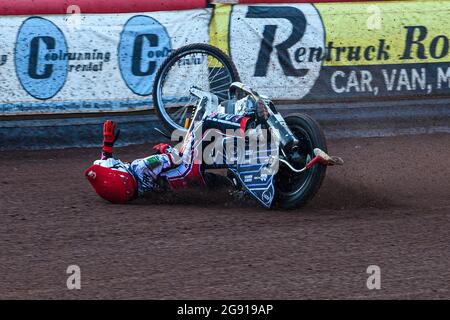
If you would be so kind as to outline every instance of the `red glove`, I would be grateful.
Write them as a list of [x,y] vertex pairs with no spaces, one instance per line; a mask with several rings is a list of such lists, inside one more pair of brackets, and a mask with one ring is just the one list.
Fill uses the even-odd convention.
[[159,154],[164,154],[168,153],[168,151],[169,145],[165,143],[161,143],[156,145],[152,148],[157,151],[158,151]]
[[104,121],[103,132],[104,139],[103,143],[103,147],[102,149],[103,151],[111,154],[112,152],[112,148],[119,135],[119,130],[118,130],[116,135],[116,130],[117,124],[110,120]]
[[173,167],[180,164],[182,161],[182,157],[181,159],[182,154],[179,153],[178,150],[165,143],[161,143],[154,146],[153,149],[157,151],[158,154],[165,154],[167,155],[169,159],[171,164],[170,167]]

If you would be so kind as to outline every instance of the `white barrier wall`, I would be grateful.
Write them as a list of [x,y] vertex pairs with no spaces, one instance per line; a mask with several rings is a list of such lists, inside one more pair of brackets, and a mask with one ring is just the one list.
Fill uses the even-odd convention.
[[208,26],[212,9],[158,12],[142,14],[84,15],[76,16],[55,15],[40,17],[29,17],[7,16],[0,18],[0,107],[3,114],[47,112],[71,112],[102,111],[138,108],[149,104],[151,89],[156,70],[172,49],[191,43],[199,42],[208,43]]
[[389,99],[412,99],[426,97],[450,97],[450,1],[397,1],[349,3],[301,3],[242,5],[216,5],[206,9],[130,14],[49,15],[40,17],[4,16],[0,21],[0,115],[102,111],[126,111],[151,108],[151,89],[156,70],[171,50],[194,42],[211,43],[229,54],[235,63],[243,81],[260,92],[275,99],[295,103],[307,101],[313,102],[366,101]]

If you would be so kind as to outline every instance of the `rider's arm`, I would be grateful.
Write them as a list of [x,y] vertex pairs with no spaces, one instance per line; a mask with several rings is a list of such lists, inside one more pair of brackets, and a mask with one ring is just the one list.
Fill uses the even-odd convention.
[[157,153],[161,154],[162,155],[167,155],[167,157],[170,162],[170,168],[171,168],[175,167],[181,163],[181,156],[176,148],[174,148],[169,145],[164,143],[160,143],[160,144],[154,146],[153,149],[157,151]]
[[119,130],[116,131],[117,124],[110,120],[108,120],[104,122],[103,131],[103,136],[104,136],[102,148],[102,154],[101,159],[104,160],[108,159],[113,157],[113,146],[118,137],[119,133]]

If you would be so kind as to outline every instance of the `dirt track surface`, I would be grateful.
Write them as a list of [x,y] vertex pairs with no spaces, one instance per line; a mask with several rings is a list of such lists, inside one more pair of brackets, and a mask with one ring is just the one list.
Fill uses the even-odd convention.
[[[98,149],[0,153],[0,299],[41,298],[47,299],[68,298],[223,299],[380,298],[450,298],[450,134],[388,138],[375,138],[329,141],[329,153],[342,155],[346,161],[345,167],[329,168],[324,184],[318,194],[309,205],[297,211],[268,211],[250,203],[238,204],[225,191],[207,192],[194,192],[190,198],[183,194],[168,200],[159,200],[156,205],[148,198],[126,205],[111,205],[98,198],[82,175],[83,170],[98,156]],[[81,267],[82,289],[69,291],[66,287],[66,268],[73,263]],[[381,269],[381,290],[367,290],[368,265],[378,265]],[[150,146],[139,146],[117,150],[117,155],[124,160],[145,156]]]

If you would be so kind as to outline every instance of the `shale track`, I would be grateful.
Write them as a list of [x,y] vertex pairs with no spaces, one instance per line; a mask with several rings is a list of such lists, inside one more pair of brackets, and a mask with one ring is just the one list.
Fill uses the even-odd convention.
[[[329,140],[329,152],[343,157],[347,161],[344,167],[329,168],[322,188],[310,204],[300,210],[287,212],[265,210],[251,202],[239,203],[222,190],[184,193],[164,199],[160,197],[143,199],[127,205],[111,205],[98,198],[82,175],[83,170],[100,154],[98,149],[74,149],[54,151],[0,152],[0,299],[37,298],[49,299],[124,298],[155,299],[272,299],[335,298],[450,299],[450,135],[437,134],[383,138]],[[81,290],[67,290],[67,266],[75,264],[81,268]],[[368,290],[366,269],[370,264],[381,267],[381,290]],[[151,148],[147,145],[117,149],[117,155],[124,160],[145,156]]]

